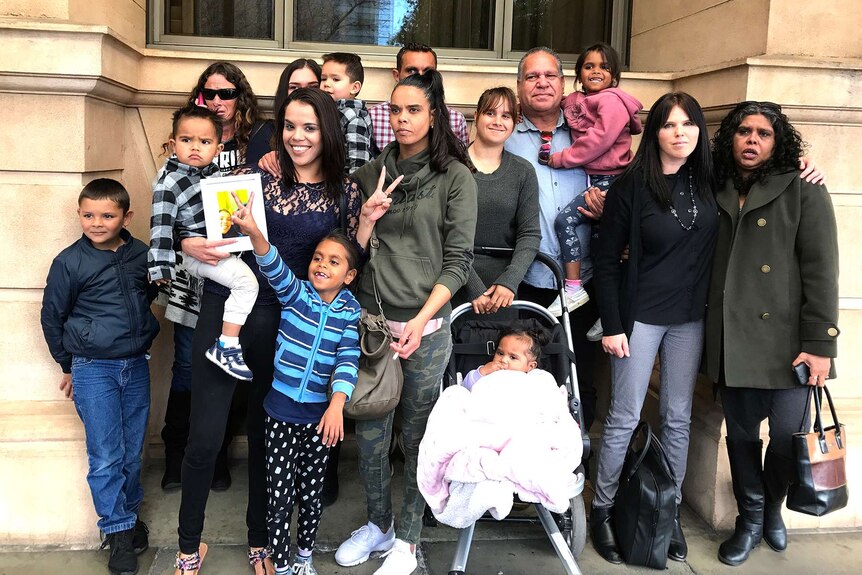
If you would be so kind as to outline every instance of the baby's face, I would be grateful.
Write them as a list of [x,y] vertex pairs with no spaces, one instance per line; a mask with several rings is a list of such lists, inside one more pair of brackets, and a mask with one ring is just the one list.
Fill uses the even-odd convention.
[[503,364],[505,369],[523,372],[529,372],[538,365],[530,351],[532,341],[528,338],[514,335],[510,335],[501,339],[496,350],[494,361]]

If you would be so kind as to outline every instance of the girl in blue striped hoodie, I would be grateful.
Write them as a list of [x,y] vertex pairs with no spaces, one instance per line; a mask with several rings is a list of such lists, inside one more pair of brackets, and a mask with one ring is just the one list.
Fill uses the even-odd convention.
[[[277,337],[273,386],[264,400],[266,424],[267,477],[269,498],[267,522],[276,574],[316,575],[311,557],[322,508],[320,496],[330,447],[344,439],[342,411],[356,384],[359,354],[357,326],[361,308],[346,286],[357,277],[358,249],[342,232],[331,232],[317,245],[308,270],[309,281],[298,280],[260,231],[251,214],[252,196],[246,205],[234,213],[232,220],[251,239],[257,263],[277,295],[282,307],[279,329]],[[295,501],[299,504],[297,527],[298,552],[293,562],[289,562],[289,525]]]

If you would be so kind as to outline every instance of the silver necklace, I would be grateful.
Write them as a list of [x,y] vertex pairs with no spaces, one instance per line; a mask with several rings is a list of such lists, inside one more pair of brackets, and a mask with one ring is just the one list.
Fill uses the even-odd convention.
[[694,199],[692,177],[690,170],[688,174],[689,194],[692,207],[688,212],[693,214],[691,224],[685,225],[681,220],[675,208],[671,203],[670,211],[681,227],[686,231],[690,231],[694,225],[698,214],[698,210]]

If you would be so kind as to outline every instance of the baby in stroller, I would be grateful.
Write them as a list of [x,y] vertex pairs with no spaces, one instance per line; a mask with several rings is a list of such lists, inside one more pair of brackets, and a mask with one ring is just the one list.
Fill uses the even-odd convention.
[[514,492],[523,501],[543,504],[549,511],[561,513],[566,510],[576,488],[574,471],[581,462],[582,446],[580,429],[568,409],[566,388],[559,386],[551,374],[537,367],[546,335],[533,329],[510,328],[503,330],[498,340],[493,360],[468,373],[460,386],[449,386],[441,395],[431,414],[419,454],[417,480],[420,491],[437,520],[456,528],[468,527],[488,510],[495,519],[503,519],[512,509]]
[[547,343],[548,338],[546,332],[527,328],[509,327],[501,332],[493,360],[480,367],[469,372],[460,385],[471,391],[474,384],[482,378],[500,370],[509,370],[528,373],[537,367],[541,352],[541,348]]

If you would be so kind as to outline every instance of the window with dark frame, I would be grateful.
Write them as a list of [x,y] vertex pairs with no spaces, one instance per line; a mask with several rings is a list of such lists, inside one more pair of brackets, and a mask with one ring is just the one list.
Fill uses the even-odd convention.
[[[278,47],[290,48],[292,43],[349,44],[387,47],[412,42],[424,43],[440,49],[453,49],[466,56],[474,50],[479,58],[495,54],[500,57],[513,57],[535,46],[546,45],[563,54],[576,54],[587,45],[611,39],[613,4],[631,0],[150,0],[150,5],[159,4],[161,22],[156,22],[158,43],[182,45],[184,37],[195,38],[190,44],[201,46],[201,39],[213,39],[212,46],[225,46],[228,39],[275,42]],[[282,34],[277,32],[278,17],[288,24]]]

